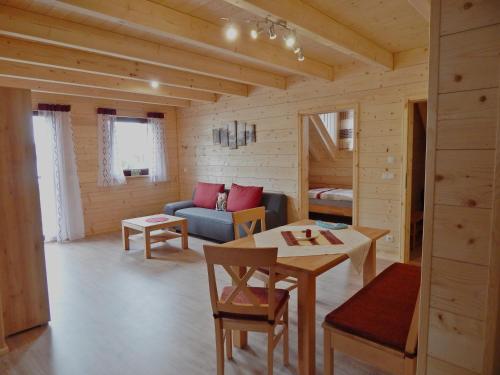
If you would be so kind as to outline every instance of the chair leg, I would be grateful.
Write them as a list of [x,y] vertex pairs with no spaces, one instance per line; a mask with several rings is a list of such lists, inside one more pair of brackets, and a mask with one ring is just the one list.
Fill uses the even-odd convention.
[[284,327],[283,338],[282,336],[283,344],[283,361],[285,366],[289,366],[289,334],[288,313],[288,306],[287,306],[283,315]]
[[332,340],[332,338],[330,332],[326,329],[324,329],[324,375],[333,375],[334,371],[334,353],[331,340]]
[[226,347],[227,359],[230,360],[232,359],[232,331],[226,329],[225,336],[226,334]]
[[224,338],[222,324],[220,320],[221,319],[215,319],[215,327],[216,349],[217,371],[217,375],[224,375]]
[[268,354],[267,361],[268,371],[268,375],[273,375],[274,354],[274,327],[272,330],[268,332],[268,347],[267,349],[268,351],[267,356]]

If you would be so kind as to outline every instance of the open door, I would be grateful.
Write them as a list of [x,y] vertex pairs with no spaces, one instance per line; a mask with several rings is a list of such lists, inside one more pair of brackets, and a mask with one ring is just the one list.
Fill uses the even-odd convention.
[[405,263],[412,262],[420,264],[422,249],[423,223],[423,214],[425,190],[424,188],[425,182],[426,135],[427,115],[427,100],[420,100],[418,101],[409,101],[407,105],[406,118],[407,125],[405,130],[403,144],[407,147],[404,147],[403,164],[404,171],[403,176],[403,204],[402,217],[404,221],[401,238],[403,251],[403,260]]

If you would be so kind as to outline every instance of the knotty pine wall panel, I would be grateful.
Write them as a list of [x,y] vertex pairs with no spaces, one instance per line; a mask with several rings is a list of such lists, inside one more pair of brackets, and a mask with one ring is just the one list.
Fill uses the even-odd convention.
[[[222,97],[217,103],[195,104],[189,108],[178,110],[180,191],[181,198],[189,198],[197,181],[220,182],[229,187],[232,182],[248,185],[262,185],[266,191],[283,192],[288,196],[289,222],[299,218],[299,136],[298,132],[299,112],[312,111],[326,111],[330,109],[358,105],[359,133],[360,180],[359,195],[359,221],[361,225],[390,228],[396,240],[392,243],[378,241],[381,255],[399,260],[400,255],[401,167],[403,122],[405,103],[408,98],[425,98],[427,94],[428,66],[426,51],[422,49],[397,55],[397,70],[385,72],[358,64],[354,64],[337,69],[335,81],[298,78],[289,79],[289,88],[285,91],[257,88],[247,97]],[[257,124],[257,143],[231,150],[212,144],[212,130],[234,120]],[[392,180],[382,180],[382,172],[391,170],[396,177]],[[320,170],[315,164],[312,169],[331,176],[345,172]],[[387,163],[387,156],[394,156],[394,164]]]
[[[86,235],[91,235],[119,230],[123,219],[162,212],[164,204],[178,200],[179,196],[178,179],[178,161],[176,116],[174,108],[136,103],[58,95],[37,93],[32,93],[34,109],[40,103],[55,103],[71,105],[71,116],[74,134],[75,151],[82,198]],[[168,162],[170,182],[153,184],[145,177],[138,177],[128,178],[126,185],[114,187],[97,187],[97,118],[96,111],[97,107],[107,107],[117,109],[118,116],[145,117],[148,111],[165,112],[166,128],[166,136],[168,152]]]
[[499,94],[500,72],[500,3],[496,0],[473,1],[457,0],[432,1],[429,113],[427,153],[429,158],[427,180],[427,188],[434,193],[427,196],[424,223],[424,235],[421,321],[418,373],[495,374],[500,372],[498,357],[500,350],[500,323],[498,316],[500,280],[500,139]]

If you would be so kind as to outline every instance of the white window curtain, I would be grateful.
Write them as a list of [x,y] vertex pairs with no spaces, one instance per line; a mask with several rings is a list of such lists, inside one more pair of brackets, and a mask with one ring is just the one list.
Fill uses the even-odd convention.
[[55,239],[59,242],[79,239],[84,237],[84,222],[79,181],[74,150],[73,135],[69,106],[47,105],[40,105],[38,115],[44,118],[47,123],[50,134],[50,146],[52,150],[52,157],[54,189],[54,197],[56,220],[56,229],[55,238],[46,239],[49,240]]
[[151,182],[163,182],[168,180],[168,173],[166,149],[165,138],[165,124],[164,115],[160,113],[148,113],[147,123],[148,143],[148,147],[149,153],[148,157],[149,171],[149,177]]
[[98,122],[97,126],[98,148],[98,177],[97,182],[98,186],[109,186],[125,184],[126,180],[119,162],[119,159],[117,154],[115,125],[116,119],[116,112],[115,110],[99,108],[97,116]]

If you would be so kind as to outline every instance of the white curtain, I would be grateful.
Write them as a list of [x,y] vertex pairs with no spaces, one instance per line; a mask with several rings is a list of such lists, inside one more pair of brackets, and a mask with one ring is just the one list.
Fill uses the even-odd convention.
[[165,138],[165,122],[163,118],[156,118],[148,117],[147,128],[148,137],[149,163],[149,177],[151,182],[163,182],[168,180],[167,160]]
[[126,180],[119,162],[119,159],[117,154],[115,125],[116,119],[116,115],[104,114],[97,114],[98,122],[98,135],[98,177],[97,182],[98,186],[109,186],[125,184]]
[[50,134],[50,145],[52,149],[52,162],[53,170],[52,176],[54,184],[54,196],[56,219],[56,228],[55,239],[59,242],[78,239],[84,237],[84,222],[81,198],[80,189],[73,143],[73,135],[70,112],[53,111],[39,110],[38,115],[43,117],[47,121]]

